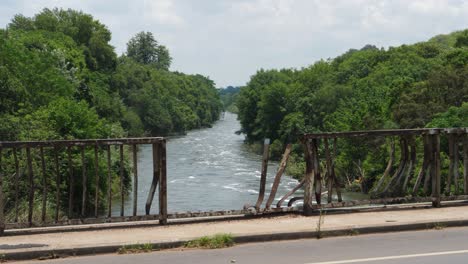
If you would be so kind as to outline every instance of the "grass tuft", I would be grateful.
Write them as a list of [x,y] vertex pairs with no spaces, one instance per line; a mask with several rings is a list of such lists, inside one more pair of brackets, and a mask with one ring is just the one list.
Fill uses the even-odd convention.
[[233,235],[229,234],[217,234],[213,236],[206,236],[190,241],[185,244],[185,247],[190,248],[201,248],[212,249],[230,247],[234,245]]
[[145,243],[147,244],[139,244],[124,246],[118,249],[117,253],[120,254],[125,254],[144,253],[153,251],[153,245],[149,243]]

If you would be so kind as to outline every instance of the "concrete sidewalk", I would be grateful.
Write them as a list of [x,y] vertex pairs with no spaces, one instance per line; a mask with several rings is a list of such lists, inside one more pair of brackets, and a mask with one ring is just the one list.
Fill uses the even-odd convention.
[[[219,233],[231,233],[235,238],[236,242],[249,242],[316,237],[319,216],[305,217],[298,215],[284,215],[275,217],[186,224],[132,228],[110,229],[90,231],[49,233],[0,237],[0,256],[5,259],[30,259],[58,254],[69,255],[82,255],[87,254],[116,252],[118,248],[127,245],[152,243],[155,247],[164,248],[179,246],[189,240]],[[386,232],[468,225],[468,206],[463,206],[452,207],[391,211],[368,212],[339,214],[330,214],[322,216],[323,222],[320,229],[321,235],[352,235],[375,232]]]

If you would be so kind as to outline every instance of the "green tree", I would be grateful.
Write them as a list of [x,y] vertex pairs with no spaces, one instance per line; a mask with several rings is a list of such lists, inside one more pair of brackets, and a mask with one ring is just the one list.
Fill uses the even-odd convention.
[[107,27],[96,20],[90,15],[82,12],[70,9],[65,10],[56,8],[52,9],[46,8],[32,18],[27,18],[21,15],[16,15],[9,25],[10,29],[17,30],[28,31],[41,30],[51,32],[59,32],[72,38],[78,46],[82,47],[82,51],[86,58],[86,62],[89,69],[94,70],[111,71],[115,69],[117,57],[112,46],[109,43],[111,38],[111,34]]
[[145,32],[143,31],[138,33],[133,37],[130,40],[127,44],[127,56],[131,58],[140,63],[145,64],[154,65],[158,69],[168,70],[170,66],[172,59],[167,48],[164,46],[159,44],[151,32]]

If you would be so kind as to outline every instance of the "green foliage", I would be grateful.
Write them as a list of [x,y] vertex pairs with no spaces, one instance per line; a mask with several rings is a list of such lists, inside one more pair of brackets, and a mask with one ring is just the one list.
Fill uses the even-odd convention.
[[[129,43],[130,53],[119,58],[110,44],[111,34],[107,27],[91,16],[80,11],[47,8],[32,17],[17,15],[11,20],[8,29],[0,29],[0,141],[72,139],[115,138],[130,136],[135,137],[147,135],[162,136],[174,133],[183,133],[190,129],[209,126],[219,118],[222,107],[219,95],[212,80],[200,75],[190,75],[169,71],[171,60],[168,49],[158,44],[151,33],[139,33]],[[108,181],[102,176],[96,185],[95,166],[88,171],[89,195],[98,193],[100,204],[98,209],[105,209]],[[114,155],[111,159],[111,188],[113,194],[120,194],[120,163]],[[67,199],[68,177],[62,177],[60,189],[60,217],[64,215]],[[76,215],[81,205],[82,182],[78,177],[75,181],[75,203],[72,214]],[[6,211],[11,217],[14,188],[10,184],[15,181],[11,178],[6,181],[7,197]],[[70,152],[75,174],[81,175],[81,152],[74,148]],[[68,155],[66,149],[60,148],[59,175],[68,175],[68,165],[63,156]],[[107,175],[107,162],[100,148],[98,162],[98,175]],[[127,153],[124,152],[125,159],[124,176],[124,190],[129,188],[130,176],[127,164]],[[86,164],[94,164],[94,152],[88,149],[84,152]],[[139,54],[147,48],[151,54],[148,60],[142,60]],[[19,204],[26,208],[27,194],[21,192]],[[51,176],[56,174],[55,170],[48,164],[54,164],[53,160],[47,160],[47,170]],[[20,189],[27,189],[26,177],[20,177]],[[92,198],[88,196],[86,209],[93,210]],[[55,197],[50,196],[47,203],[55,209]],[[5,167],[14,168],[13,161],[6,158]],[[140,37],[149,38],[149,46],[142,45]],[[52,150],[46,150],[46,159],[53,157]],[[40,210],[40,200],[35,202],[35,213]],[[40,171],[40,164],[33,162],[34,171]],[[56,186],[54,178],[47,185]],[[41,188],[42,182],[36,182],[37,189]],[[8,171],[8,177],[14,175],[14,171]],[[38,153],[32,153],[36,162]]]
[[116,131],[112,129],[112,124],[100,118],[94,109],[90,108],[86,102],[82,101],[78,102],[68,99],[60,98],[41,108],[29,115],[24,116],[22,122],[25,126],[24,129],[21,129],[19,139],[39,140],[56,139],[88,139],[97,138],[120,137],[124,133],[120,128]]
[[188,75],[158,70],[151,66],[138,63],[124,56],[119,61],[116,73],[112,77],[111,82],[113,87],[122,97],[124,104],[130,108],[133,113],[131,118],[132,122],[125,121],[124,127],[131,131],[139,131],[144,130],[147,134],[156,135],[166,135],[172,133],[183,133],[190,129],[209,126],[218,119],[222,108],[219,96],[211,80],[201,75]]
[[169,69],[172,59],[169,54],[168,50],[165,46],[159,45],[154,37],[151,32],[143,32],[143,31],[136,34],[127,44],[127,56],[142,64],[152,65],[158,69],[167,70]]
[[213,249],[229,247],[233,246],[234,244],[233,236],[230,234],[217,234],[213,236],[205,236],[195,240],[190,241],[186,243],[185,247],[192,248],[202,248]]
[[117,253],[120,254],[130,254],[141,253],[145,253],[153,251],[153,245],[150,243],[147,243],[143,244],[139,244],[123,246],[117,250]]
[[449,108],[446,112],[437,114],[436,113],[435,117],[425,126],[430,128],[449,127],[468,127],[468,102],[464,102],[459,108],[454,106]]
[[[110,46],[111,33],[105,26],[91,16],[80,11],[47,8],[30,18],[17,14],[9,25],[9,29],[0,31],[0,118],[3,122],[0,128],[1,140],[101,137],[107,137],[111,134],[120,136],[165,135],[173,133],[183,133],[190,129],[209,126],[218,119],[222,107],[219,96],[212,80],[200,75],[188,75],[181,73],[168,71],[171,60],[168,49],[159,44],[150,32],[141,32],[129,41],[127,55],[118,59],[112,46]],[[35,130],[27,129],[22,135],[12,131],[24,128],[30,124]],[[44,122],[50,118],[53,122]]]
[[33,31],[37,30],[42,31],[62,33],[64,35],[71,37],[80,48],[85,56],[88,68],[92,70],[102,70],[106,71],[115,69],[116,63],[116,55],[113,48],[109,43],[111,37],[111,33],[105,26],[88,14],[70,9],[65,10],[56,8],[53,10],[46,8],[32,18],[27,18],[21,15],[16,15],[9,25],[9,29],[20,31]]
[[[467,126],[466,115],[466,104],[468,100],[468,52],[466,44],[468,29],[447,35],[440,35],[426,42],[383,49],[368,45],[359,50],[353,49],[333,59],[319,61],[308,67],[297,70],[286,69],[278,70],[259,70],[240,91],[236,103],[239,109],[238,117],[241,123],[241,132],[245,133],[248,142],[259,142],[264,138],[269,138],[276,144],[273,148],[278,149],[288,141],[297,142],[301,134],[309,132],[413,128],[432,126],[442,127]],[[339,152],[336,161],[336,169],[342,183],[346,177],[348,183],[357,182],[365,192],[385,168],[389,142],[382,140],[339,140],[338,147]],[[300,159],[292,159],[292,163],[302,163]],[[294,155],[301,156],[303,150],[298,150]],[[323,155],[323,149],[319,149],[319,155]]]
[[237,113],[238,112],[238,108],[236,104],[237,98],[241,87],[237,87],[229,86],[227,87],[219,90],[219,94],[222,102],[224,111],[228,111],[233,113]]
[[468,47],[468,30],[463,30],[457,38],[455,43],[455,47],[460,48],[464,47]]

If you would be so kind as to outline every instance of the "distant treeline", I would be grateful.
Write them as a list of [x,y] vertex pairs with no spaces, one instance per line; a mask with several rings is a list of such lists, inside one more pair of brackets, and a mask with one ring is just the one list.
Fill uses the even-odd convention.
[[[367,45],[359,50],[353,49],[333,59],[321,60],[308,67],[300,69],[259,70],[241,90],[237,100],[242,131],[246,135],[249,142],[258,142],[265,138],[271,138],[273,142],[271,149],[279,155],[287,142],[297,143],[298,135],[308,132],[365,130],[401,128],[436,127],[468,127],[468,29],[445,35],[439,35],[425,42],[385,49]],[[369,142],[374,144],[365,144],[355,141],[341,146],[337,164],[341,177],[347,176],[350,180],[368,178],[370,185],[385,167],[389,145],[381,142]],[[297,165],[296,176],[302,177],[304,163],[300,162],[303,151],[299,146],[291,163]]]
[[118,57],[110,43],[111,33],[108,28],[90,15],[75,10],[45,9],[31,18],[16,14],[6,29],[0,29],[0,140],[16,140],[72,138],[99,138],[148,135],[157,136],[184,132],[190,129],[208,126],[218,119],[222,104],[213,81],[201,75],[191,75],[168,71],[172,60],[167,48],[159,43],[150,32],[140,32],[129,40],[125,54]]
[[237,113],[238,112],[238,108],[236,104],[236,102],[238,95],[240,91],[240,87],[227,86],[229,87],[219,89],[219,93],[221,98],[221,100],[223,103],[223,107],[224,111],[228,111],[233,113]]

